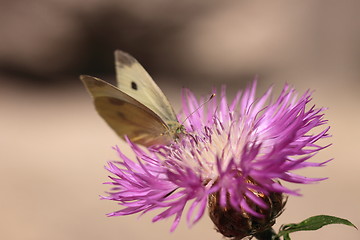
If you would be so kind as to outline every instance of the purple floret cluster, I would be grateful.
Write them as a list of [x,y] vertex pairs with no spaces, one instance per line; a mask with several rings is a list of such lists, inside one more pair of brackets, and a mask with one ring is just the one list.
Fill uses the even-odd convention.
[[[202,217],[207,209],[208,199],[211,194],[217,194],[220,206],[225,207],[230,204],[233,209],[246,212],[255,217],[261,218],[262,214],[254,208],[250,201],[260,208],[265,209],[270,208],[262,196],[276,192],[288,195],[300,195],[299,191],[283,186],[285,182],[304,184],[320,181],[327,178],[310,178],[295,174],[294,171],[302,168],[323,166],[327,161],[318,163],[309,161],[316,153],[328,146],[317,145],[319,140],[328,137],[329,127],[324,126],[327,122],[323,117],[324,108],[317,108],[311,104],[311,91],[299,96],[294,89],[286,85],[278,97],[273,99],[271,88],[259,98],[255,97],[256,81],[243,91],[239,91],[231,101],[227,100],[225,88],[204,106],[199,108],[204,99],[198,99],[188,90],[183,90],[182,101],[182,113],[179,119],[187,118],[184,124],[186,131],[180,138],[169,145],[159,145],[148,148],[141,147],[127,140],[137,158],[131,160],[117,147],[113,148],[119,153],[120,161],[108,162],[107,170],[112,174],[108,183],[112,185],[111,191],[103,198],[116,201],[123,209],[109,214],[109,216],[128,215],[138,213],[142,214],[155,209],[161,209],[160,213],[153,218],[153,222],[175,216],[171,229],[175,230],[183,214],[185,214],[188,224],[192,225]],[[185,205],[189,206],[185,212]]]

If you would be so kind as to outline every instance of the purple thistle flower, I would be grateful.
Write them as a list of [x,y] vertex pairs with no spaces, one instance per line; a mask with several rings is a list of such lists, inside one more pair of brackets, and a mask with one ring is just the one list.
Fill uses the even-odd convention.
[[[319,163],[309,162],[309,159],[326,146],[317,145],[317,141],[328,136],[329,126],[316,134],[312,133],[313,129],[326,123],[323,119],[323,108],[308,107],[312,95],[309,91],[298,98],[294,89],[286,85],[280,95],[275,101],[271,100],[271,87],[260,99],[255,99],[256,81],[243,92],[239,92],[231,102],[227,102],[225,88],[221,90],[220,99],[215,99],[193,113],[201,104],[189,90],[183,90],[183,116],[189,116],[184,125],[187,132],[179,140],[168,146],[154,146],[148,149],[142,148],[127,140],[136,156],[136,161],[131,160],[115,147],[122,161],[109,163],[107,169],[114,175],[109,183],[114,186],[106,199],[116,201],[125,208],[108,215],[115,216],[143,213],[156,209],[165,209],[153,218],[153,222],[170,217],[176,216],[170,231],[175,230],[182,216],[186,204],[190,204],[186,217],[188,224],[192,225],[202,217],[208,205],[220,209],[232,208],[236,212],[246,213],[248,217],[265,218],[268,210],[271,214],[269,220],[272,225],[276,216],[281,212],[283,205],[281,194],[300,195],[298,190],[290,189],[280,184],[280,181],[305,184],[319,181],[327,178],[309,178],[294,174],[293,171],[301,168],[322,166],[329,161]],[[269,208],[276,204],[281,207],[271,212]],[[226,236],[236,236],[231,233],[226,235],[218,225],[219,230]],[[277,194],[275,200],[268,197]],[[215,198],[216,203],[209,201]],[[214,214],[210,212],[214,222]]]

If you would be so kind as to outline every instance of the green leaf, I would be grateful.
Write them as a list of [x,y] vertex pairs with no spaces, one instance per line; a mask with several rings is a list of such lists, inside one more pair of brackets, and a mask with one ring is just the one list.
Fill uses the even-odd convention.
[[357,229],[357,227],[349,221],[348,220],[332,216],[324,215],[317,215],[319,216],[314,216],[307,219],[297,224],[291,224],[283,225],[280,229],[278,236],[284,236],[284,240],[290,239],[289,236],[290,233],[300,231],[310,231],[319,229],[324,226],[326,225],[333,224],[342,224],[346,225],[351,226]]
[[291,240],[290,235],[289,237],[289,233],[287,233],[283,235],[284,240]]

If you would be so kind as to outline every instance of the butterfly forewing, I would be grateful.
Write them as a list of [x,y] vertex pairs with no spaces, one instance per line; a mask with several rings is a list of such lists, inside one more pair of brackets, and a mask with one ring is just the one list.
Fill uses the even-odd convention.
[[128,54],[122,51],[118,50],[115,53],[115,60],[117,80],[118,88],[122,91],[135,99],[150,109],[160,117],[165,123],[169,123],[178,122],[177,118],[172,107],[166,97],[160,89],[155,83],[151,77],[135,58]]

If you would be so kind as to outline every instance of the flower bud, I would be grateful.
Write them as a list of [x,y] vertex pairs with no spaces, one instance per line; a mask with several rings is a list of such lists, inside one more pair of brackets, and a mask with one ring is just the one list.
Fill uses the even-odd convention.
[[275,223],[275,219],[282,213],[287,199],[280,193],[272,192],[267,195],[258,192],[252,191],[255,194],[265,202],[269,207],[266,209],[261,208],[246,196],[243,196],[247,204],[255,211],[263,216],[259,218],[252,215],[240,207],[237,209],[232,206],[229,202],[229,194],[228,192],[227,203],[225,207],[220,206],[220,196],[219,192],[209,195],[208,201],[210,218],[216,226],[216,230],[226,237],[229,237],[235,239],[241,239],[247,236],[252,236],[263,232],[271,228]]

